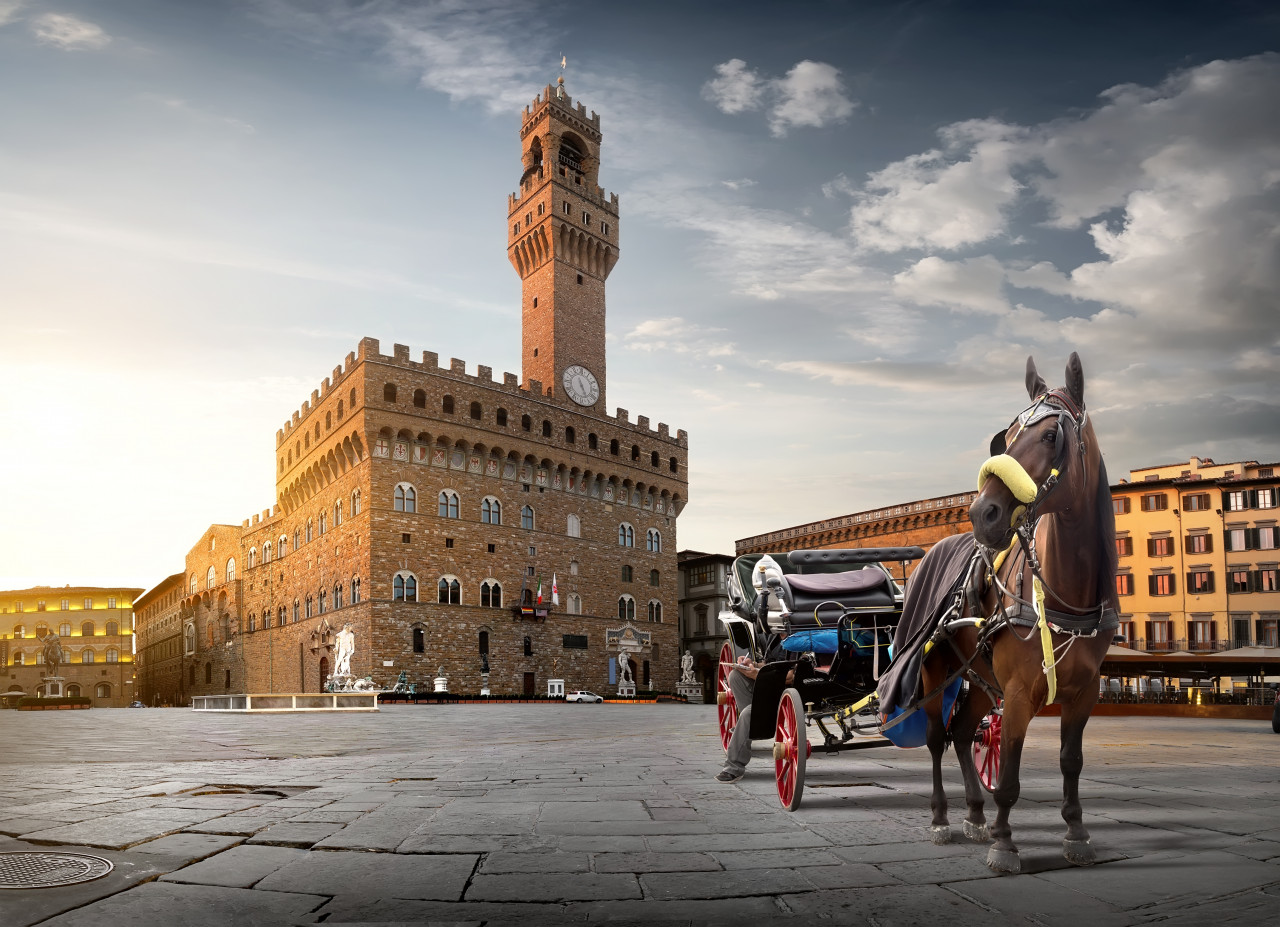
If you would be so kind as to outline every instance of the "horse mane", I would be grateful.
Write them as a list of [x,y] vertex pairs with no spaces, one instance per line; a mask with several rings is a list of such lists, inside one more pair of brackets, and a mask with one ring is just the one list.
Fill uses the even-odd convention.
[[1095,501],[1098,530],[1097,538],[1099,567],[1097,580],[1096,601],[1109,606],[1119,612],[1119,604],[1115,578],[1117,573],[1118,559],[1115,542],[1115,513],[1104,461],[1100,452],[1097,470],[1097,485]]

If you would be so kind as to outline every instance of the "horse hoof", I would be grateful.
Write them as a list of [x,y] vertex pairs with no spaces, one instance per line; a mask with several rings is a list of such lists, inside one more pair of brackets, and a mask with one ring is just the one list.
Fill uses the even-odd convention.
[[988,853],[986,863],[993,871],[1017,874],[1021,871],[1020,858],[1017,851],[1003,850],[993,846]]
[[945,845],[951,843],[951,830],[949,825],[933,825],[930,829],[931,842],[935,845]]
[[1097,858],[1089,840],[1077,840],[1065,839],[1063,845],[1063,855],[1070,863],[1083,866],[1092,865]]
[[986,823],[978,824],[965,820],[963,823],[963,832],[965,837],[973,841],[985,843],[990,840],[989,828]]

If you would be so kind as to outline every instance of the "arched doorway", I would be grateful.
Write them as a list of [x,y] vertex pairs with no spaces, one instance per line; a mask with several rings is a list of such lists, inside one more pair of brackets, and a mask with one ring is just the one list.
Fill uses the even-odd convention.
[[329,661],[327,656],[321,658],[319,665],[319,686],[317,691],[324,692],[329,675]]

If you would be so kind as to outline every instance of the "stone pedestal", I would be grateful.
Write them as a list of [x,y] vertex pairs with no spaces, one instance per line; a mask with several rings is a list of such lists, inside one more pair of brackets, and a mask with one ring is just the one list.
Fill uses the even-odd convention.
[[636,696],[636,688],[634,683],[622,683],[617,686],[617,696],[624,698],[631,698]]
[[44,691],[44,697],[49,698],[60,698],[64,697],[64,677],[43,677]]
[[677,685],[677,693],[691,702],[701,703],[703,698],[703,691],[701,685],[697,684],[683,684]]
[[547,682],[547,697],[563,697],[565,694],[565,681],[562,679],[549,679]]
[[489,696],[490,694],[489,679],[490,673],[482,673],[482,687],[479,694],[483,696]]
[[442,675],[434,678],[434,693],[447,693],[448,691],[447,685],[448,681],[446,677]]

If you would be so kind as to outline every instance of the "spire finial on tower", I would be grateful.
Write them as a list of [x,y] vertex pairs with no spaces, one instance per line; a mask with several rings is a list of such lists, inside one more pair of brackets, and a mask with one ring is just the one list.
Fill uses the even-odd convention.
[[558,77],[557,84],[557,96],[560,100],[564,98],[564,72],[567,67],[567,60],[566,56],[562,54],[562,59],[561,64],[562,74]]

